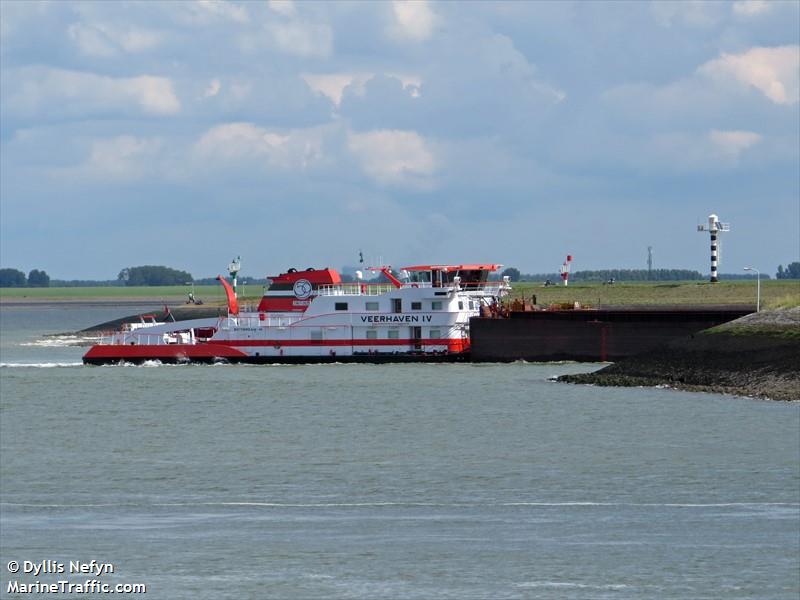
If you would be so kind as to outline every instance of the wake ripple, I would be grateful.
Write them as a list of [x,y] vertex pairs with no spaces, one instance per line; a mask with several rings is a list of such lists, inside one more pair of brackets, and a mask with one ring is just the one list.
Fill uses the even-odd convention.
[[688,508],[751,507],[783,507],[800,508],[800,503],[790,502],[736,502],[714,503],[635,503],[613,502],[541,502],[457,503],[400,501],[368,502],[295,503],[243,501],[217,501],[215,502],[166,502],[75,504],[51,504],[0,502],[0,506],[9,506],[43,508],[100,508],[123,507],[258,507],[275,508],[313,508],[420,507],[465,508],[496,507],[619,507]]
[[62,368],[83,366],[83,362],[50,362],[28,363],[4,363],[0,363],[0,368]]

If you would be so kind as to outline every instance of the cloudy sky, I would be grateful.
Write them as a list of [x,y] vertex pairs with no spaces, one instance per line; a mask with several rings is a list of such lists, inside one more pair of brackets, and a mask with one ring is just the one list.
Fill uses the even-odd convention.
[[646,266],[647,246],[653,246],[656,266],[708,270],[708,237],[695,229],[713,211],[733,226],[723,239],[721,272],[735,272],[750,264],[768,273],[800,256],[800,3],[791,1],[683,2],[234,2],[0,2],[0,261],[3,267],[42,268],[55,278],[113,278],[126,265],[164,264],[205,276],[220,272],[239,253],[245,275],[274,274],[288,267],[355,264],[358,250],[396,266],[432,261],[495,261],[531,272],[555,271],[567,253],[575,255],[573,269]]

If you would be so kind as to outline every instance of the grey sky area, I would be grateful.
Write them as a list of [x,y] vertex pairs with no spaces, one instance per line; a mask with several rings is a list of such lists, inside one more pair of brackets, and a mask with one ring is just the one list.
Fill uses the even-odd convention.
[[367,258],[398,266],[428,262],[499,262],[529,272],[556,271],[568,252],[574,256],[573,270],[613,267],[645,268],[648,246],[654,246],[655,266],[709,270],[709,238],[695,229],[713,211],[733,229],[722,236],[721,272],[737,272],[750,264],[768,273],[800,257],[800,3],[792,1],[663,2],[428,2],[64,2],[42,3],[2,0],[0,18],[0,261],[4,267],[45,269],[54,278],[113,278],[125,266],[163,263],[201,277],[223,272],[230,259],[241,254],[244,274],[260,276],[294,268],[354,265],[360,248]]

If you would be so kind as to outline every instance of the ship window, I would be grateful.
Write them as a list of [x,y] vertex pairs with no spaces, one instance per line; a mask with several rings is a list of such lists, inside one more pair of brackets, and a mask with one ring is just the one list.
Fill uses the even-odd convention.
[[377,330],[375,329],[368,329],[366,332],[366,339],[377,339]]
[[459,310],[463,310],[464,307],[463,302],[464,301],[460,301],[459,300],[458,305]]
[[411,309],[414,310],[421,310],[422,308],[422,303],[420,302],[412,302],[411,305]]
[[322,330],[320,329],[312,329],[310,332],[310,339],[313,340],[322,340],[323,338]]
[[365,307],[367,311],[378,311],[379,309],[379,302],[373,301],[369,302],[366,302],[366,303]]
[[398,298],[394,298],[396,299],[392,299],[392,307],[393,313],[401,313],[402,311],[402,300]]
[[397,329],[389,329],[388,332],[388,338],[391,339],[399,339],[399,330]]
[[474,301],[471,300],[469,303],[469,306],[470,310],[474,310],[475,309],[475,305]]
[[431,329],[430,331],[429,338],[433,339],[437,339],[441,338],[441,333],[439,329]]
[[339,302],[335,303],[335,310],[340,311],[347,311],[348,309],[348,303],[344,302]]
[[442,301],[433,301],[432,304],[432,310],[442,310]]

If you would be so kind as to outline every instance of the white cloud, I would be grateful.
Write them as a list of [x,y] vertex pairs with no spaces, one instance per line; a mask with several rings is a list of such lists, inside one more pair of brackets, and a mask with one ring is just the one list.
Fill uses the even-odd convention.
[[219,92],[221,88],[221,84],[219,79],[212,79],[209,83],[203,94],[203,96],[207,98],[216,96]]
[[76,44],[83,55],[99,57],[109,57],[117,55],[117,49],[105,33],[98,29],[84,24],[74,23],[69,26],[67,30],[68,35]]
[[173,90],[172,83],[168,78],[149,76],[140,76],[133,78],[119,80],[118,85],[131,96],[136,97],[139,103],[146,112],[156,114],[174,114],[180,111],[180,104]]
[[[357,73],[339,73],[319,74],[305,73],[300,76],[312,90],[329,98],[336,107],[340,108],[345,88],[349,87],[351,92],[359,97],[365,94],[367,82],[378,74],[376,73],[359,72]],[[385,73],[389,77],[393,77],[401,81],[403,87],[411,97],[417,98],[421,96],[422,79],[418,76],[405,74]]]
[[225,20],[241,24],[249,23],[250,19],[249,14],[245,6],[231,3],[225,0],[196,0],[195,2],[185,3],[182,8],[188,8],[191,20],[205,24],[211,24],[219,20]]
[[59,180],[83,180],[128,182],[158,176],[156,167],[164,142],[159,138],[140,138],[128,135],[91,140],[89,154],[86,160],[76,167],[58,168],[52,170],[53,175]]
[[253,161],[264,166],[283,169],[306,168],[322,159],[322,133],[319,129],[291,130],[283,133],[262,128],[248,122],[238,122],[216,126],[207,131],[195,144],[193,150],[194,156],[203,161],[222,161],[240,164]]
[[157,115],[170,115],[178,113],[182,106],[174,91],[172,81],[164,77],[145,75],[129,78],[113,78],[90,73],[58,69],[26,68],[15,70],[9,74],[9,81],[15,81],[14,89],[6,89],[7,97],[4,108],[11,114],[20,116],[57,115],[61,114],[82,115],[100,113],[134,111]]
[[724,18],[725,3],[713,1],[695,0],[684,0],[680,1],[655,1],[650,4],[652,13],[659,24],[665,27],[670,27],[677,23],[683,24],[690,27],[707,28],[714,26]]
[[393,15],[395,22],[390,30],[390,35],[398,40],[423,41],[431,37],[437,22],[437,16],[431,9],[426,0],[395,0],[392,5]]
[[129,27],[124,29],[101,23],[73,23],[67,27],[68,36],[75,42],[81,52],[88,56],[106,58],[116,56],[122,51],[129,53],[139,53],[154,49],[162,43],[163,35],[154,31],[139,28]]
[[296,8],[292,0],[268,0],[268,5],[271,10],[286,17],[292,17],[296,15]]
[[772,10],[775,1],[768,2],[767,0],[740,0],[735,2],[734,2],[732,7],[733,13],[739,16],[749,17],[767,13]]
[[274,47],[285,53],[301,57],[327,58],[331,55],[333,47],[333,33],[329,25],[310,23],[302,21],[294,21],[286,23],[267,23],[267,33]]
[[380,183],[389,184],[402,184],[407,183],[425,186],[431,183],[430,178],[434,175],[437,166],[434,154],[426,140],[414,131],[384,130],[377,130],[363,133],[351,132],[348,137],[348,148],[359,160],[364,171],[372,178]]
[[708,135],[711,141],[723,154],[735,158],[739,158],[740,154],[763,139],[761,135],[753,132],[736,130],[732,131],[726,131],[712,130]]
[[368,73],[345,73],[315,74],[305,73],[300,76],[312,90],[329,98],[338,108],[341,104],[344,89],[354,83],[363,90],[363,85],[372,75]]
[[742,83],[754,87],[775,103],[780,104],[797,104],[800,94],[800,45],[775,47],[756,47],[740,54],[731,54],[723,53],[720,57],[701,66],[699,72],[716,79],[733,78]]

